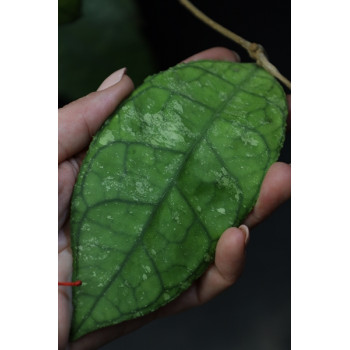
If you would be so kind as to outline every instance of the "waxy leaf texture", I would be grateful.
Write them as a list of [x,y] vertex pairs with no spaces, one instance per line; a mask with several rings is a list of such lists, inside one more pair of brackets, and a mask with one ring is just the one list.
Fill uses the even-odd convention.
[[192,284],[207,268],[213,259],[217,241],[226,228],[239,225],[255,204],[263,178],[271,164],[277,160],[284,138],[287,110],[285,92],[272,76],[254,64],[247,64],[208,60],[181,64],[146,79],[104,124],[93,140],[81,168],[73,195],[71,214],[71,236],[73,256],[73,280],[82,280],[82,286],[73,289],[73,316],[71,338],[76,339],[91,331],[144,315],[157,309],[175,298]]

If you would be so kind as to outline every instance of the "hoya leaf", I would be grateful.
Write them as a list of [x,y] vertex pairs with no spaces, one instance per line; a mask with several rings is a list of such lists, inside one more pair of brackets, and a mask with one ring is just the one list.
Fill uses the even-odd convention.
[[172,300],[191,285],[206,269],[213,259],[217,241],[226,228],[239,225],[255,204],[262,181],[270,165],[277,160],[284,138],[287,109],[283,90],[273,77],[256,65],[217,61],[199,61],[179,65],[148,78],[117,110],[105,123],[95,137],[83,162],[73,195],[71,217],[71,236],[74,261],[73,280],[82,280],[82,286],[73,289],[74,311],[71,336],[74,340],[93,330],[147,314]]

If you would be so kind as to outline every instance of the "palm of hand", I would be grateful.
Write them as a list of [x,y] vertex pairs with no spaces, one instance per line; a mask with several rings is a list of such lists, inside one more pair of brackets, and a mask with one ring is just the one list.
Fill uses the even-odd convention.
[[[71,197],[82,160],[85,154],[84,150],[88,145],[92,136],[98,129],[103,122],[124,98],[132,91],[133,85],[130,79],[125,75],[118,84],[114,84],[119,71],[106,79],[97,92],[91,94],[66,106],[59,111],[59,138],[58,201],[58,281],[70,281],[72,273],[72,254],[70,244],[69,211]],[[247,238],[246,234],[241,229],[231,228],[224,232],[218,243],[214,263],[198,281],[178,298],[169,304],[153,313],[136,320],[131,320],[118,325],[99,330],[80,339],[71,346],[75,349],[95,348],[139,327],[155,318],[170,314],[205,303],[234,283],[240,275],[244,265],[245,245]],[[290,166],[283,163],[275,163],[270,169],[263,183],[257,204],[244,223],[251,227],[262,220],[290,195]],[[72,296],[70,287],[59,287],[58,297],[59,333],[59,348],[67,348],[72,311]],[[231,51],[221,48],[214,48],[196,55],[187,60],[202,59],[219,59],[237,61],[237,56]]]
[[[73,189],[79,169],[79,165],[76,158],[72,158],[69,160],[64,161],[59,165],[58,172],[58,281],[70,281],[72,273],[72,254],[70,244],[69,211],[70,200]],[[72,297],[70,288],[59,288],[58,295],[59,325],[59,343],[63,344],[68,342],[68,338],[72,309]]]

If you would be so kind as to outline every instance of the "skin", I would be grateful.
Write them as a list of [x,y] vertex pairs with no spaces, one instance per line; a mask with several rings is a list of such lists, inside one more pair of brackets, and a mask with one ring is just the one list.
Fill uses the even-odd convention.
[[[164,317],[207,302],[235,283],[243,270],[245,257],[245,247],[249,239],[249,228],[255,226],[269,215],[281,204],[290,197],[291,183],[291,170],[288,164],[277,162],[271,166],[263,182],[257,203],[240,228],[229,228],[222,235],[218,242],[214,262],[203,275],[186,291],[175,300],[156,311],[143,317],[99,330],[82,337],[73,343],[69,343],[69,335],[72,312],[72,287],[58,286],[58,341],[59,349],[95,349],[115,339],[136,329],[157,318]],[[77,178],[80,166],[92,137],[102,124],[118,105],[123,100],[131,93],[134,88],[132,81],[125,73],[125,68],[115,72],[107,78],[96,91],[59,109],[58,124],[58,281],[71,281],[72,271],[72,255],[70,243],[69,210],[73,188]],[[237,62],[240,60],[237,54],[225,48],[216,47],[194,55],[183,61],[187,62],[202,59],[213,59]],[[290,95],[287,100],[290,104]]]

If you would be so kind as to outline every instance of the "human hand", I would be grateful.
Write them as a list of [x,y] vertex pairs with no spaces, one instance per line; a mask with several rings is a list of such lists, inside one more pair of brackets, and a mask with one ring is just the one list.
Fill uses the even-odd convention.
[[[58,243],[59,270],[58,275],[59,281],[70,281],[72,273],[72,256],[70,244],[69,207],[74,185],[86,150],[94,134],[122,100],[133,90],[133,84],[129,77],[124,74],[124,70],[119,70],[111,75],[102,83],[97,92],[92,93],[66,106],[59,110],[58,143],[58,171],[58,193],[59,197],[58,212],[58,222],[59,226]],[[71,349],[94,349],[138,328],[156,318],[172,314],[205,303],[236,282],[244,266],[245,245],[249,237],[249,230],[245,225],[240,228],[230,228],[225,231],[218,242],[216,252],[215,260],[202,277],[195,282],[192,286],[174,301],[154,312],[138,319],[127,321],[117,325],[98,330],[83,337],[70,345]],[[290,196],[290,166],[283,163],[275,163],[270,168],[263,182],[258,201],[253,210],[248,216],[244,224],[251,227],[260,222],[280,204]],[[72,311],[72,302],[71,287],[64,287],[60,286],[58,294],[59,300],[58,308],[59,322],[59,348],[64,349],[68,347],[68,341]],[[202,59],[215,59],[231,61],[239,61],[238,56],[231,51],[223,48],[213,48],[190,57],[183,62]]]
[[[72,276],[72,255],[70,241],[69,212],[71,198],[80,167],[88,146],[93,136],[107,118],[115,109],[122,100],[130,94],[133,89],[133,84],[131,80],[128,76],[124,75],[126,69],[121,69],[109,76],[101,85],[97,91],[71,103],[60,109],[58,113],[58,281],[70,281]],[[65,287],[59,286],[58,293],[58,337],[59,349],[63,349],[67,348],[72,314],[72,298],[71,287]]]

